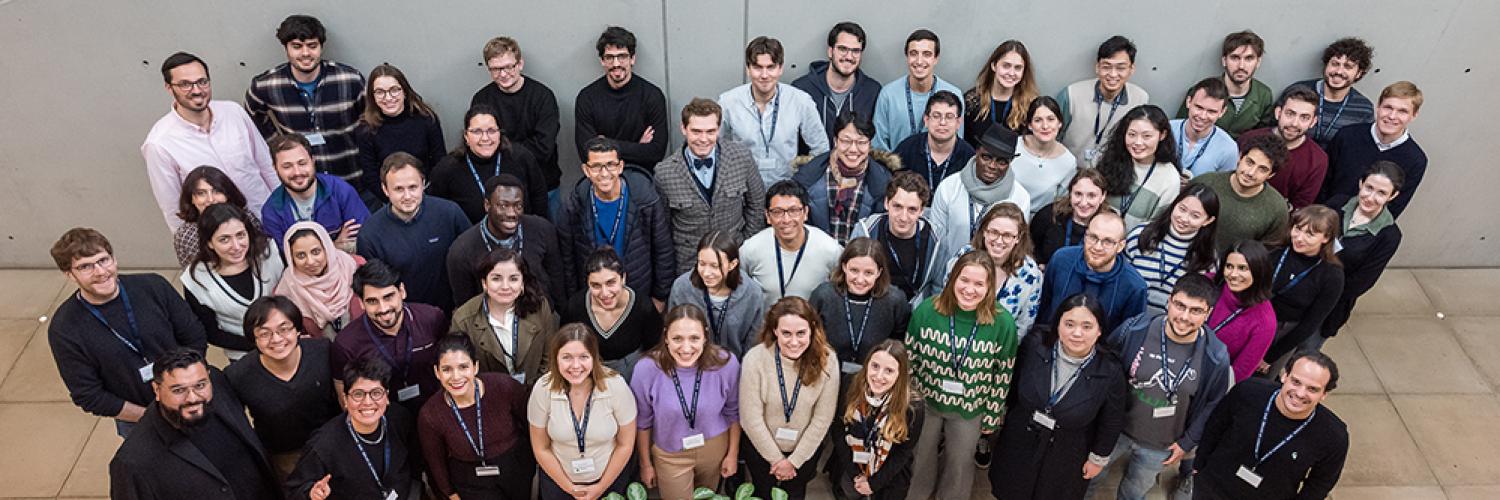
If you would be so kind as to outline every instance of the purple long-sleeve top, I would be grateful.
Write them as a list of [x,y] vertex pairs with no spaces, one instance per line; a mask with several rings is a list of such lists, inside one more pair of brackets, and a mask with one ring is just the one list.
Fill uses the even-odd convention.
[[712,438],[725,432],[739,420],[739,362],[733,355],[725,352],[728,359],[726,364],[716,369],[703,372],[694,425],[690,427],[683,410],[683,398],[691,407],[693,399],[693,389],[697,368],[675,368],[683,392],[680,399],[671,376],[662,371],[655,359],[648,355],[643,357],[637,362],[630,385],[637,401],[637,425],[639,429],[652,429],[653,444],[667,452],[683,451],[682,438],[701,433],[705,439]]
[[1263,301],[1253,306],[1246,308],[1226,324],[1222,324],[1236,311],[1242,307],[1242,303],[1233,291],[1226,284],[1205,326],[1211,329],[1217,328],[1216,336],[1227,348],[1231,361],[1235,383],[1242,382],[1251,375],[1269,348],[1275,336],[1277,325],[1275,312],[1270,301]]

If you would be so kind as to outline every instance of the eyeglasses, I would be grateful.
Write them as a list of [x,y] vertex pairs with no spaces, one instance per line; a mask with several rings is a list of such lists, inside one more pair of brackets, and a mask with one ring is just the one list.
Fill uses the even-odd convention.
[[399,86],[388,89],[375,89],[372,93],[376,99],[397,98],[401,97],[404,93],[404,89]]
[[72,269],[76,274],[87,275],[91,275],[97,272],[101,272],[113,265],[115,261],[112,255],[106,255],[93,262],[81,263],[72,267]]
[[614,63],[623,62],[633,57],[633,55],[628,53],[621,54],[606,54],[600,57],[602,61],[608,63]]
[[288,323],[281,326],[275,329],[265,328],[256,328],[254,332],[255,339],[260,340],[270,339],[273,336],[284,338],[289,338],[296,337],[299,333],[295,326]]
[[352,401],[361,402],[365,401],[367,397],[376,402],[384,400],[387,397],[388,393],[385,389],[381,388],[369,390],[354,390],[349,392],[348,396]]
[[480,137],[491,136],[498,136],[501,134],[501,130],[497,128],[480,129],[476,128],[472,128],[465,130],[468,134]]
[[996,230],[986,229],[983,234],[987,240],[995,240],[1002,243],[1009,244],[1016,242],[1019,238],[1019,234],[1015,233],[1007,233]]
[[836,139],[838,145],[842,147],[860,149],[864,149],[870,147],[871,141],[867,139],[848,139],[841,137]]
[[1086,246],[1101,246],[1106,248],[1113,247],[1121,243],[1121,241],[1116,239],[1100,238],[1093,234],[1086,233],[1084,237],[1084,242]]
[[959,119],[959,115],[952,113],[946,113],[946,114],[935,112],[927,114],[927,117],[934,121],[941,123],[944,122],[955,122]]
[[512,63],[512,64],[501,66],[491,66],[487,67],[490,74],[514,74],[516,71],[519,65],[518,63]]
[[1185,312],[1193,316],[1201,316],[1209,313],[1209,309],[1204,307],[1190,307],[1186,304],[1178,300],[1170,300],[1169,305],[1174,311],[1181,312]]
[[588,163],[584,164],[584,168],[587,172],[596,173],[602,173],[606,171],[614,171],[622,169],[624,164],[623,161],[612,161],[614,162],[602,163]]
[[835,45],[834,49],[837,54],[842,55],[858,55],[862,54],[863,50],[862,48],[854,47],[850,47],[842,45]]
[[805,207],[798,207],[796,208],[778,208],[768,209],[766,212],[770,218],[778,219],[790,216],[794,217],[804,213]]
[[190,392],[200,395],[204,395],[208,390],[210,386],[210,381],[206,379],[198,382],[190,386],[174,386],[169,389],[169,393],[177,397],[184,397]]
[[210,87],[210,80],[207,78],[203,78],[195,81],[186,81],[172,82],[171,85],[176,89],[180,91],[188,91],[196,87],[206,89]]
[[989,164],[997,163],[997,162],[1009,165],[1010,159],[1008,158],[995,156],[987,152],[979,152],[975,157],[978,162]]

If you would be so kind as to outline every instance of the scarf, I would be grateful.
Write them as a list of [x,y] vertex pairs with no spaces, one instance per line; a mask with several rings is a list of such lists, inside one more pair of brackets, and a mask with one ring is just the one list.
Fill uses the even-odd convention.
[[1016,182],[1013,169],[1008,169],[1003,177],[992,184],[986,184],[977,177],[977,157],[971,158],[958,175],[973,201],[989,206],[993,204],[1006,199],[1011,195],[1012,189]]
[[[288,229],[283,237],[282,247],[287,264],[275,293],[287,297],[298,306],[304,315],[312,319],[321,328],[342,317],[353,297],[352,282],[353,274],[358,266],[353,257],[335,247],[327,231],[316,221],[303,221],[295,224]],[[303,228],[314,231],[320,239],[327,260],[326,269],[322,276],[307,276],[296,271],[293,261],[290,238]]]

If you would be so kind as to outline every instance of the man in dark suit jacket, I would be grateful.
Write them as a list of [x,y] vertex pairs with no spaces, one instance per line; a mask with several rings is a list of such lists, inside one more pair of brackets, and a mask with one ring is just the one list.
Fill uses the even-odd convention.
[[240,500],[278,500],[283,498],[262,445],[251,428],[242,405],[234,395],[222,373],[208,367],[202,354],[191,349],[177,348],[155,360],[152,386],[157,400],[146,408],[145,415],[118,450],[110,465],[111,497],[115,499],[183,499],[222,498]]
[[658,190],[667,203],[679,273],[691,270],[697,261],[696,248],[703,235],[715,230],[736,233],[742,241],[765,227],[763,198],[765,189],[752,154],[744,144],[731,141],[719,142],[722,108],[710,99],[695,98],[682,110],[682,131],[686,143],[683,149],[662,160],[653,171]]

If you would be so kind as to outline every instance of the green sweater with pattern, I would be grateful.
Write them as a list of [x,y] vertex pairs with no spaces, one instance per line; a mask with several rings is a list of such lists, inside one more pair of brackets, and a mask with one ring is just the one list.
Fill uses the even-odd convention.
[[[950,318],[935,311],[934,298],[928,298],[916,307],[908,324],[906,343],[911,356],[912,381],[923,395],[928,408],[969,419],[982,416],[982,429],[987,432],[997,429],[1003,418],[1006,400],[1011,386],[1018,343],[1016,327],[1012,317],[1004,308],[997,308],[993,324],[979,326],[969,348],[969,335],[975,325],[976,312],[958,310],[950,329]],[[962,384],[964,391],[960,394],[944,390],[944,381],[956,381]],[[965,353],[961,367],[955,369],[955,352]]]

